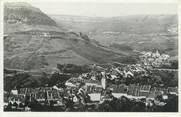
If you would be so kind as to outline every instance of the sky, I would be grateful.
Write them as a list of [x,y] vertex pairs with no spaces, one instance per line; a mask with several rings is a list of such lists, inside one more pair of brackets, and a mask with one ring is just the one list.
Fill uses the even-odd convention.
[[32,4],[31,5],[38,8],[42,11],[48,14],[57,15],[76,15],[81,16],[100,17],[109,17],[120,16],[131,15],[158,14],[176,14],[178,10],[177,11],[177,6],[176,4],[160,3],[149,3],[151,4],[145,3],[104,3],[86,2],[54,2],[56,1],[50,2],[35,2],[32,1],[28,3]]

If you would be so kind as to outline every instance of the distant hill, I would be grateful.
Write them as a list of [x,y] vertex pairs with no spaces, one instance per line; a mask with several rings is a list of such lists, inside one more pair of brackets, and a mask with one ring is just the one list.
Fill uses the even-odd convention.
[[[72,31],[83,32],[87,34],[90,38],[95,40],[106,46],[112,46],[110,47],[120,48],[120,50],[126,50],[122,47],[126,46],[133,49],[133,50],[140,51],[149,51],[153,49],[157,49],[163,52],[165,52],[171,55],[172,56],[176,56],[179,54],[177,53],[178,47],[178,19],[177,15],[143,15],[127,16],[113,17],[109,18],[101,17],[88,17],[78,16],[58,15],[51,15],[52,19],[54,19],[57,23],[57,25],[61,26],[63,25],[68,29]],[[120,47],[117,47],[119,43]]]
[[85,32],[94,33],[92,34],[101,33],[110,33],[112,32],[113,34],[120,33],[141,34],[160,33],[164,33],[168,32],[169,28],[173,28],[177,29],[178,19],[177,15],[133,15],[129,16],[111,17],[91,17],[81,16],[61,15],[50,15],[50,17],[56,21],[58,25],[62,25],[61,24],[67,27],[67,29],[75,31]]

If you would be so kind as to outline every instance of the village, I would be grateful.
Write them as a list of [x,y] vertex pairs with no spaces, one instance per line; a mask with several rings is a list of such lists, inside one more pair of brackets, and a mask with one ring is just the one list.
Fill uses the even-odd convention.
[[[132,112],[136,111],[147,112],[153,112],[157,111],[162,112],[166,111],[170,105],[173,106],[172,111],[178,111],[178,86],[172,85],[174,82],[171,77],[167,79],[171,81],[164,80],[167,78],[160,76],[155,76],[155,72],[163,72],[166,74],[178,73],[179,72],[175,69],[172,71],[166,69],[162,69],[160,71],[159,67],[164,64],[170,65],[169,60],[169,55],[161,54],[157,50],[156,53],[148,52],[142,52],[140,56],[140,63],[136,64],[123,64],[115,62],[111,64],[95,64],[89,65],[89,69],[87,71],[85,70],[81,73],[73,73],[75,68],[75,72],[79,68],[78,66],[70,65],[59,65],[60,72],[56,74],[70,74],[70,78],[66,79],[66,80],[63,84],[55,80],[53,85],[48,85],[33,87],[19,87],[15,86],[10,92],[5,91],[4,106],[4,111],[94,111],[92,112],[117,111],[119,112],[124,111],[128,111]],[[111,103],[118,103],[115,105]],[[128,107],[132,104],[131,108]]]

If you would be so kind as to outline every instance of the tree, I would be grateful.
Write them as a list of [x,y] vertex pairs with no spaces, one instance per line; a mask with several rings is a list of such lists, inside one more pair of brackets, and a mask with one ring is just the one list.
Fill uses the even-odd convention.
[[178,69],[178,60],[175,60],[171,61],[171,68],[174,69]]

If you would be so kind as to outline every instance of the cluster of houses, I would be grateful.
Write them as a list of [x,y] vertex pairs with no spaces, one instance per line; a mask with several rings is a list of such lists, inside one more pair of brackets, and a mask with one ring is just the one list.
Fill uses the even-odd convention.
[[[101,76],[101,72],[99,72],[94,70],[88,73],[83,73],[76,77],[76,76],[73,77],[66,81],[65,84],[66,88],[59,88],[56,86],[48,87],[28,88],[21,88],[18,90],[13,90],[11,91],[11,95],[7,98],[5,102],[11,103],[15,105],[17,109],[21,109],[25,102],[25,101],[27,94],[30,98],[30,101],[34,99],[35,99],[40,103],[44,105],[44,104],[51,105],[51,102],[57,102],[52,105],[57,106],[55,105],[61,106],[63,105],[62,101],[63,101],[62,97],[65,97],[66,93],[66,90],[69,89],[76,91],[74,92],[78,91],[79,87],[81,83],[85,83],[87,92],[90,96],[93,94],[101,94],[102,89],[103,91],[103,86],[101,81],[99,80],[104,76]],[[150,85],[130,84],[131,85],[121,84],[112,84],[108,87],[111,89],[114,96],[119,97],[122,95],[124,95],[128,97],[141,98],[149,98],[154,99],[159,95],[171,93],[170,94],[178,95],[178,88],[176,87],[163,88],[153,87]],[[109,69],[104,69],[106,77],[107,80],[112,80],[120,78],[119,74],[120,75],[126,78],[130,77],[134,78],[134,75],[139,73],[142,74],[146,75],[147,71],[139,64],[136,64],[132,65],[124,65],[117,67],[119,66],[109,66]],[[97,67],[102,70],[104,70],[101,66],[97,65],[95,66],[94,64],[95,69]]]
[[149,67],[154,68],[158,68],[163,65],[170,65],[169,58],[170,60],[170,56],[166,54],[162,53],[164,54],[160,54],[158,50],[155,52],[150,52],[152,51],[147,52],[143,51],[142,53],[141,51],[140,62],[141,64],[146,67],[151,68]]
[[134,77],[132,76],[136,76],[134,75],[137,74],[147,75],[147,71],[139,64],[134,64],[130,65],[126,65],[125,67],[121,68],[117,67],[119,68],[116,68],[116,72],[117,71],[123,75],[124,78],[125,76],[125,78],[130,76]]
[[[51,106],[49,105],[56,106],[63,106],[62,99],[63,95],[65,95],[62,88],[59,88],[55,86],[53,87],[47,87],[29,88],[21,88],[18,90],[12,90],[10,95],[8,96],[7,96],[8,94],[6,93],[4,94],[5,100],[4,108],[8,111],[29,111],[30,109],[28,105],[26,104],[28,100],[30,104],[32,102],[35,100],[39,102],[38,103],[42,105],[46,105]],[[12,107],[7,107],[10,106]],[[52,103],[53,102],[55,103]],[[7,110],[8,109],[10,110]]]
[[[161,88],[159,87],[153,87],[150,85],[145,85],[133,84],[127,85],[123,84],[115,85],[117,84],[113,84],[108,87],[111,88],[113,93],[119,93],[128,95],[133,96],[141,97],[154,98],[157,96],[162,94],[163,92],[178,95],[178,88],[176,87]],[[81,78],[73,78],[68,81],[67,82],[67,86],[74,87],[78,86],[77,82],[85,82],[85,83],[87,87],[87,91],[89,94],[94,93],[100,93],[102,91],[102,87],[100,81],[90,80],[92,81],[88,80],[85,80]]]
[[107,79],[113,80],[121,77],[123,78],[134,77],[134,76],[139,74],[140,76],[144,76],[148,75],[147,70],[146,72],[145,68],[142,67],[141,64],[131,64],[133,65],[129,65],[115,66],[114,65],[107,67],[109,68],[102,68],[102,67],[98,65],[94,66],[95,68],[96,66],[96,71],[95,69],[88,73],[86,73],[80,74],[79,78],[88,79],[90,79],[94,81],[99,79],[101,76],[100,70],[101,71],[105,71],[106,73]]
[[[11,93],[11,95],[8,99],[7,102],[14,104],[15,102],[17,105],[17,107],[24,105],[26,97],[27,96],[31,97],[30,98],[30,101],[34,99],[36,99],[39,103],[46,104],[50,105],[52,101],[56,102],[54,106],[55,106],[58,104],[60,105],[58,106],[63,106],[62,97],[64,97],[66,94],[66,90],[61,88],[57,88],[56,86],[52,87],[48,87],[30,88],[22,88],[17,91],[13,90]],[[177,87],[173,87],[163,88],[152,87],[149,85],[139,85],[131,84],[127,86],[128,85],[122,84],[118,84],[120,85],[111,85],[110,87],[112,90],[113,95],[115,95],[115,96],[119,94],[129,97],[131,96],[131,97],[136,99],[139,98],[145,98],[154,99],[159,95],[167,95],[168,93],[171,94],[178,95],[178,89]],[[86,90],[88,94],[100,94],[102,90],[102,86],[98,83],[86,83]],[[78,90],[77,86],[75,85],[71,85],[67,83],[67,89]]]

